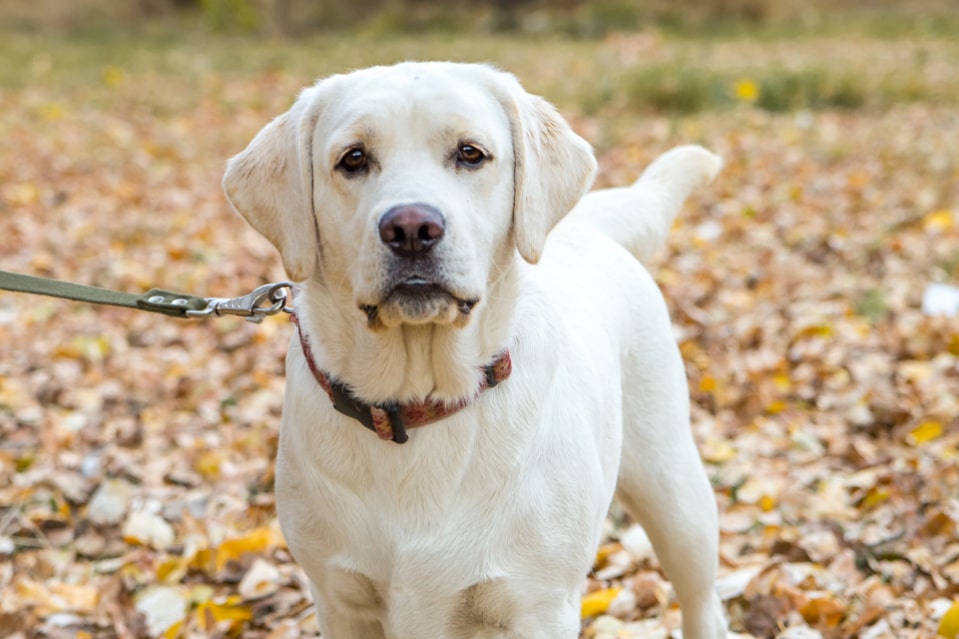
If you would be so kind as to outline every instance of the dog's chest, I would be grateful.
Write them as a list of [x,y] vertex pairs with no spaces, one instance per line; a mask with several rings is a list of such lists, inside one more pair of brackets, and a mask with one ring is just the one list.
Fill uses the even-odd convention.
[[[362,618],[374,619],[388,626],[411,619],[456,619],[472,628],[501,623],[504,613],[494,607],[501,601],[515,599],[496,595],[492,585],[477,591],[477,584],[485,584],[511,572],[527,572],[517,568],[515,553],[530,561],[548,561],[541,550],[547,546],[530,529],[537,516],[526,509],[519,494],[510,506],[490,498],[490,487],[468,471],[464,475],[448,477],[446,481],[399,475],[392,478],[397,484],[389,489],[367,477],[356,493],[340,484],[333,490],[298,489],[299,499],[283,503],[281,516],[291,549],[316,586],[319,595],[334,608]],[[394,636],[428,636],[410,629]],[[464,628],[448,636],[475,636]],[[402,619],[390,619],[391,611],[403,610]],[[284,478],[278,471],[278,484]]]

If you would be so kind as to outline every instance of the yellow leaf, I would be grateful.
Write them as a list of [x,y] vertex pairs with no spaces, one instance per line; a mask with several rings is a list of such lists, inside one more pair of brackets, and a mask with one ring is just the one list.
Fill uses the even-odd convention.
[[749,79],[741,79],[735,83],[735,94],[737,99],[746,102],[753,102],[759,97],[759,86],[753,81]]
[[188,567],[188,561],[182,557],[173,557],[161,563],[156,570],[156,577],[159,582],[175,583],[179,582],[186,574]]
[[923,227],[927,230],[942,230],[950,228],[954,225],[954,219],[952,211],[947,209],[941,209],[928,214],[923,219]]
[[709,393],[713,393],[717,387],[717,383],[715,378],[707,375],[703,377],[700,381],[699,386],[700,391]]
[[189,567],[195,569],[207,572],[214,563],[214,555],[212,550],[208,548],[204,548],[197,551],[189,561]]
[[264,553],[278,544],[277,535],[272,528],[262,527],[253,530],[240,537],[224,541],[216,550],[216,569],[218,573],[226,566],[228,562],[237,560],[243,555],[249,553]]
[[765,408],[765,412],[770,415],[775,415],[781,412],[787,408],[787,403],[781,400],[776,400],[768,404]]
[[775,498],[769,495],[764,494],[759,501],[759,505],[761,509],[765,512],[769,512],[775,508],[776,502]]
[[183,620],[176,622],[167,629],[162,635],[163,639],[176,639],[179,637],[183,624]]
[[822,337],[827,338],[832,336],[834,332],[832,325],[828,324],[811,324],[798,331],[795,337],[797,340],[802,339],[818,337]]
[[889,491],[875,487],[870,489],[860,504],[860,508],[864,510],[869,510],[888,500],[891,496]]
[[218,449],[211,449],[200,454],[195,463],[195,470],[208,480],[212,480],[218,478],[221,470],[221,465],[225,457],[225,453]]
[[228,621],[232,626],[252,618],[252,611],[248,606],[231,604],[229,599],[223,603],[207,602],[202,603],[197,606],[198,626],[201,631],[212,631],[221,622]]
[[581,603],[581,616],[584,618],[597,616],[606,612],[612,602],[622,589],[615,587],[592,592],[584,596]]
[[947,349],[949,353],[955,356],[959,356],[959,333],[953,333],[950,338],[948,344]]
[[705,441],[701,449],[702,458],[708,463],[719,464],[732,460],[738,455],[738,451],[729,439],[718,437],[712,437]]
[[777,390],[784,393],[791,390],[791,380],[788,374],[789,373],[781,372],[773,376],[773,383]]
[[909,443],[913,445],[920,445],[934,440],[938,438],[942,435],[943,429],[942,424],[936,421],[926,421],[914,428],[910,433],[908,437]]
[[622,545],[618,543],[608,543],[602,545],[598,548],[594,564],[595,567],[600,568],[604,566],[609,556],[614,553],[622,549]]
[[124,73],[121,68],[114,66],[108,66],[103,70],[102,77],[104,84],[110,87],[115,87],[121,84],[124,79]]
[[959,601],[955,601],[941,618],[937,633],[938,635],[947,639],[957,639],[959,636]]
[[30,468],[36,460],[35,450],[25,450],[24,452],[15,458],[14,467],[16,472],[20,473],[24,472]]

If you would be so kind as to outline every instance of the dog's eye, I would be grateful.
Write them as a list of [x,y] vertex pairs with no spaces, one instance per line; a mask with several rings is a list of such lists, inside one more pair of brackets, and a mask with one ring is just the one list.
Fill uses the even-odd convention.
[[458,164],[473,167],[479,166],[483,162],[489,158],[484,151],[478,147],[467,143],[463,143],[458,146],[456,159]]
[[368,157],[365,151],[361,148],[357,147],[353,147],[346,151],[341,157],[336,166],[348,173],[356,173],[365,170],[368,166]]

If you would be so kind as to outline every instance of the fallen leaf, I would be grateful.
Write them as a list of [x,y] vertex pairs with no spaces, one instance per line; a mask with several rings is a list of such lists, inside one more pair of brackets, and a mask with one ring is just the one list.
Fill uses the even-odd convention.
[[279,588],[280,572],[273,564],[258,558],[253,563],[244,575],[238,586],[238,593],[245,600],[251,600],[268,596],[276,592]]
[[255,553],[263,553],[279,545],[281,539],[275,529],[266,527],[253,530],[243,535],[222,542],[215,551],[216,561],[215,565],[218,572],[223,570],[229,562],[238,560],[246,554]]
[[943,432],[942,424],[936,421],[925,421],[917,426],[910,432],[908,440],[912,445],[916,446],[924,444],[939,438]]
[[845,615],[845,606],[830,596],[817,596],[809,599],[807,603],[800,607],[799,611],[807,623],[818,627],[827,628],[833,628],[837,627]]
[[101,525],[110,524],[116,524],[122,520],[126,512],[132,497],[132,488],[128,483],[121,480],[106,480],[95,491],[88,505],[87,516],[93,523]]
[[252,618],[252,611],[250,607],[232,598],[221,601],[208,601],[198,605],[196,611],[199,629],[205,631],[212,631],[218,628],[222,622],[227,622],[231,628],[236,627],[241,623]]
[[181,589],[167,586],[151,586],[135,597],[135,609],[144,616],[148,634],[152,637],[164,636],[169,630],[185,620],[188,610],[188,602]]
[[161,550],[170,546],[175,541],[175,532],[168,522],[158,515],[143,511],[131,512],[124,525],[122,533],[125,540],[132,543],[150,546]]
[[594,617],[606,612],[611,603],[620,592],[622,588],[616,587],[612,587],[592,592],[584,596],[581,603],[581,615],[583,618]]
[[940,620],[937,631],[938,635],[947,639],[956,639],[959,635],[959,601],[955,601],[945,613]]

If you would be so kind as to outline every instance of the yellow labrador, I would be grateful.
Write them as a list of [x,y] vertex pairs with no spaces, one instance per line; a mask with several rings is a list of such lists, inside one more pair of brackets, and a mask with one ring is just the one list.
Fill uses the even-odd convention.
[[685,639],[714,639],[725,635],[724,615],[713,588],[717,562],[716,504],[691,436],[685,375],[663,298],[641,263],[663,240],[688,191],[712,178],[722,163],[701,147],[677,147],[657,160],[632,187],[586,193],[597,167],[590,148],[544,100],[526,93],[512,76],[478,64],[407,63],[330,77],[303,91],[291,109],[270,123],[228,165],[223,186],[234,208],[279,249],[286,271],[300,286],[295,304],[298,332],[287,357],[288,380],[276,470],[277,512],[290,549],[310,578],[324,639],[577,638],[580,629],[579,600],[613,492],[648,532],[682,606]]

